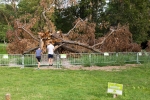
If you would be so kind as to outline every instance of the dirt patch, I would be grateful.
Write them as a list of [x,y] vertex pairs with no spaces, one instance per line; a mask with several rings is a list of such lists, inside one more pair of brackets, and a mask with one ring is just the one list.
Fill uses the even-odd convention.
[[59,69],[70,70],[98,70],[111,71],[119,71],[123,69],[128,69],[133,67],[137,67],[140,65],[138,64],[127,64],[123,66],[106,66],[102,67],[96,66],[86,67],[79,65],[74,66],[64,67],[57,68],[56,66],[52,66],[48,67],[49,66],[43,67],[39,68],[41,69],[46,69],[44,70],[48,69],[59,70]]

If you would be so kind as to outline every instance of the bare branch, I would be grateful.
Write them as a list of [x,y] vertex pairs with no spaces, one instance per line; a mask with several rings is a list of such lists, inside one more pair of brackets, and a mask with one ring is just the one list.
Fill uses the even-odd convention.
[[37,49],[39,47],[34,47],[36,48],[32,48],[28,50],[23,52],[23,54],[26,54],[31,52],[32,51]]
[[103,41],[92,46],[93,47],[97,46],[98,45],[103,44],[105,41],[115,30],[111,30],[111,33],[106,37],[104,37]]
[[19,41],[21,40],[19,36],[18,36],[16,31],[15,30],[15,35]]
[[70,31],[66,34],[64,35],[69,35],[71,31],[73,31],[80,22],[83,21],[81,18],[80,19],[76,24],[71,30],[68,30]]
[[64,46],[63,44],[62,48],[64,48],[66,50],[77,53],[82,53],[79,51],[74,49],[67,46]]
[[46,17],[45,13],[50,10],[53,6],[55,2],[55,0],[53,0],[53,2],[48,9],[44,10],[42,13],[42,14],[44,18],[48,23],[48,27],[50,32],[52,32],[52,30],[53,29],[49,28],[53,26],[50,24],[50,20]]
[[102,52],[97,49],[94,49],[93,47],[86,44],[77,42],[75,41],[71,41],[65,40],[61,38],[59,38],[52,34],[53,37],[62,41],[62,43],[71,44],[78,45],[86,48],[91,50],[95,52],[100,52],[98,53]]
[[66,41],[64,39],[62,43],[72,44],[81,46],[91,50],[95,52],[99,53],[102,52],[97,49],[94,49],[93,47],[83,43],[81,43],[74,41]]
[[[24,28],[25,26],[25,25],[21,27],[18,27],[18,29],[22,29],[26,32],[34,39],[39,42],[39,39],[35,38],[29,31]],[[17,27],[18,25],[18,20],[17,22]]]

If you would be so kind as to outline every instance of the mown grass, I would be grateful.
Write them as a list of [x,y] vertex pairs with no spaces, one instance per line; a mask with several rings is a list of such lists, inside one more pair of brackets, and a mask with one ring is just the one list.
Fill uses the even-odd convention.
[[133,68],[120,71],[109,71],[111,72],[103,71],[98,71],[76,70],[66,70],[62,69],[58,70],[35,70],[35,68],[31,67],[26,67],[22,69],[15,67],[0,67],[0,100],[5,100],[5,96],[6,92],[11,94],[11,99],[14,100],[114,100],[113,95],[107,93],[107,88],[108,82],[112,82],[116,83],[123,84],[123,94],[122,96],[118,96],[115,100],[146,100],[150,99],[150,68],[148,64],[146,64],[139,67],[135,67]]
[[1,43],[0,44],[0,54],[7,54],[6,45],[7,44]]

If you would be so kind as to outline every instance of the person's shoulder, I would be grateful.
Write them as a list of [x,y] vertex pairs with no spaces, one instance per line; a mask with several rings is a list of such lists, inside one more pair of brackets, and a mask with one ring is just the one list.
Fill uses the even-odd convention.
[[55,46],[52,44],[50,44],[50,46]]

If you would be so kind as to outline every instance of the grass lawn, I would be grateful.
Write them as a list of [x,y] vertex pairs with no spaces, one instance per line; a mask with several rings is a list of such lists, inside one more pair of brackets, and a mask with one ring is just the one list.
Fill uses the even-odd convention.
[[0,43],[0,54],[7,54],[6,48],[6,44],[2,43]]
[[[150,98],[150,67],[146,64],[139,67],[135,67],[131,69],[127,69],[120,71],[100,71],[74,70],[67,70],[63,69],[55,70],[36,70],[32,67],[26,67],[22,69],[15,67],[0,67],[0,100],[5,100],[5,94],[10,93],[11,95],[11,99],[14,100],[149,100]],[[112,94],[108,94],[107,92],[107,88],[108,82],[123,84],[123,95],[118,97],[114,99]]]

